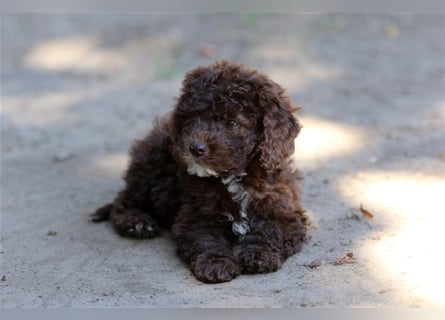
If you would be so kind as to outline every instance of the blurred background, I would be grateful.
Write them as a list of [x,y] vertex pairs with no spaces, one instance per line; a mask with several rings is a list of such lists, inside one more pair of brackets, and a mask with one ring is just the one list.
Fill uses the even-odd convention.
[[[445,142],[445,15],[437,14],[135,14],[4,14],[1,18],[1,44],[2,252],[2,306],[11,306],[407,306],[411,307],[444,306],[445,266],[442,246],[444,242]],[[311,220],[310,241],[299,255],[291,258],[279,272],[264,276],[243,276],[230,283],[207,287],[197,283],[174,254],[174,245],[167,236],[150,242],[137,242],[117,237],[108,225],[90,225],[87,214],[111,199],[123,184],[120,178],[127,164],[127,152],[132,142],[147,133],[154,119],[173,108],[185,71],[220,59],[246,64],[267,74],[286,89],[294,104],[302,108],[298,115],[304,127],[296,142],[295,162],[304,174],[303,201]]]

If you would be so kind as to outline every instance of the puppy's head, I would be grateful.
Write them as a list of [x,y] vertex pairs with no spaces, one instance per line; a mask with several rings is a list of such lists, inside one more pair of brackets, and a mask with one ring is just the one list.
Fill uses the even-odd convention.
[[292,114],[293,110],[289,99],[284,96],[284,90],[266,76],[246,67],[222,61],[206,67],[199,67],[186,74],[181,93],[173,115],[174,155],[177,161],[185,167],[189,174],[205,177],[223,177],[246,174],[249,166],[255,163],[265,172],[273,172],[281,167],[284,162],[294,151],[294,139],[298,134],[300,126]]

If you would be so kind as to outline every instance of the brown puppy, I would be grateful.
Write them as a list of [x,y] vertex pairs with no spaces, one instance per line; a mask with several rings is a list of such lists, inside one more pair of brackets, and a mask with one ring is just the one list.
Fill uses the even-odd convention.
[[136,142],[131,151],[131,162],[125,176],[126,185],[113,202],[97,210],[93,217],[96,222],[110,218],[117,232],[122,235],[137,238],[151,238],[160,235],[160,227],[171,228],[179,256],[190,265],[192,271],[199,280],[206,282],[219,282],[228,281],[241,273],[263,273],[278,270],[286,258],[300,250],[306,232],[304,211],[301,207],[298,185],[299,175],[290,168],[289,159],[294,150],[294,141],[300,129],[300,125],[292,113],[296,110],[280,86],[261,73],[243,66],[221,61],[207,67],[199,67],[186,74],[181,93],[174,111],[156,124],[147,137]]

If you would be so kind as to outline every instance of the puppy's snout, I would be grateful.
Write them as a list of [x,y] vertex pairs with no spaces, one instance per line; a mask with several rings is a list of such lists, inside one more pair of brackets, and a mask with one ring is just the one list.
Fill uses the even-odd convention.
[[207,155],[209,150],[207,145],[201,141],[195,140],[190,143],[190,148],[189,146],[190,151],[193,155],[197,157],[201,157]]

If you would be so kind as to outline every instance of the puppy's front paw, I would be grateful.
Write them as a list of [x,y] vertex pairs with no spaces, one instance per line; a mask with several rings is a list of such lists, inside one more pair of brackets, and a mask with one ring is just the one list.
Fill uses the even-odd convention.
[[238,257],[243,273],[264,273],[273,272],[279,269],[282,264],[282,260],[280,254],[276,252],[270,251],[269,249],[257,246],[248,246],[240,252]]
[[232,257],[221,254],[210,253],[206,253],[198,256],[192,261],[191,265],[191,269],[196,278],[201,281],[208,283],[216,283],[229,281],[235,277],[240,274],[240,269]]
[[142,212],[136,211],[130,211],[113,217],[113,223],[115,228],[118,233],[124,236],[143,239],[144,238],[153,238],[160,235],[161,231],[159,227],[155,221],[147,214]]

